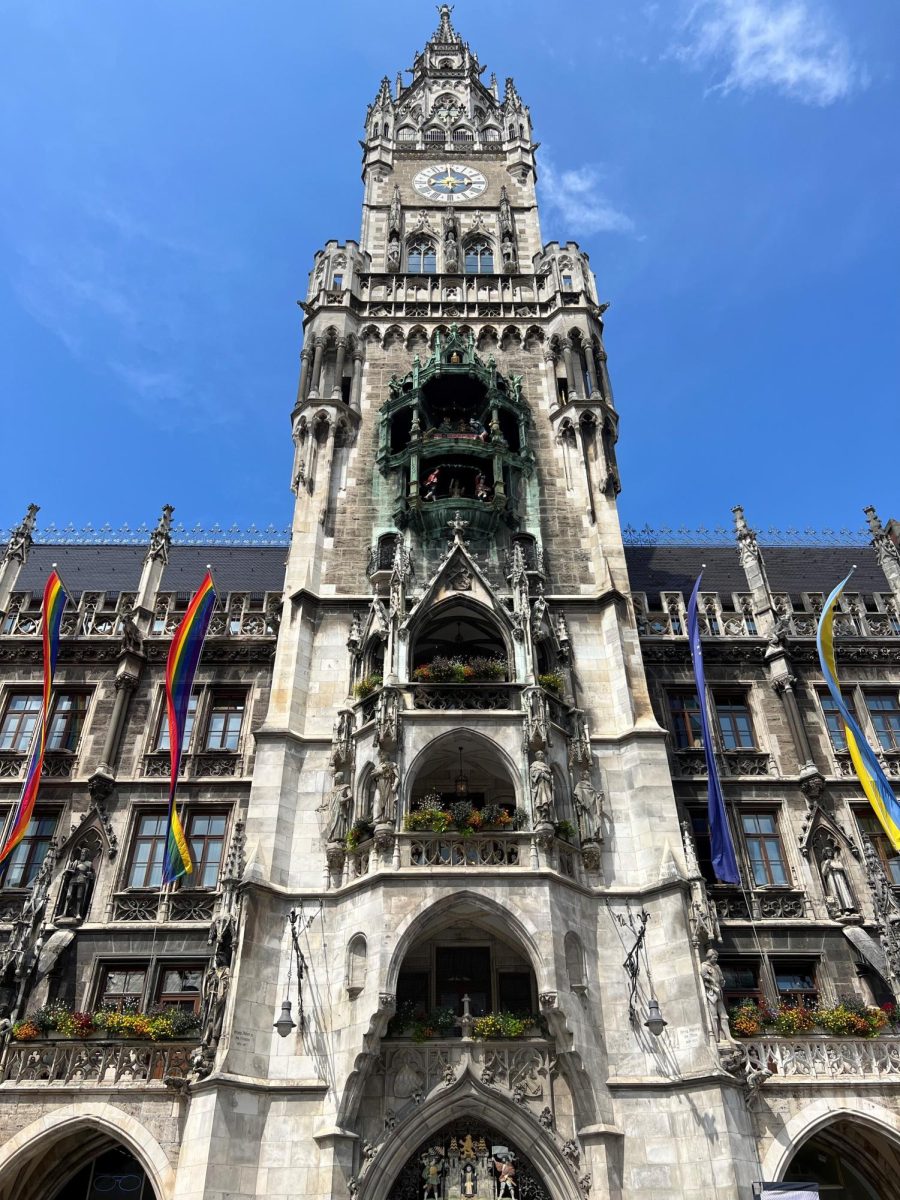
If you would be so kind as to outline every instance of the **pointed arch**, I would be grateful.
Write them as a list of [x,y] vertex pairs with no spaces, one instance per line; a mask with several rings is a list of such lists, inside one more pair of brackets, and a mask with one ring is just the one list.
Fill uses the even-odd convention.
[[413,353],[418,347],[423,349],[428,347],[428,333],[424,326],[420,324],[415,324],[410,329],[407,336],[406,345],[407,352]]
[[509,325],[504,328],[500,343],[501,350],[508,351],[517,349],[521,346],[522,338],[520,330],[516,326]]
[[[164,1150],[147,1128],[124,1110],[111,1103],[97,1103],[79,1101],[50,1112],[27,1125],[0,1146],[0,1195],[12,1184],[20,1185],[30,1161],[41,1157],[50,1162],[57,1157],[49,1152],[61,1142],[76,1134],[81,1142],[87,1131],[94,1131],[127,1148],[141,1164],[151,1183],[157,1200],[166,1200],[173,1195],[175,1186],[175,1171]],[[46,1191],[37,1191],[35,1195],[43,1195]]]
[[377,343],[381,341],[381,334],[377,326],[372,323],[368,323],[360,332],[360,338],[363,344]]
[[478,332],[476,344],[478,350],[483,351],[487,349],[496,349],[498,342],[498,333],[496,328],[492,325],[484,325]]
[[837,1101],[834,1097],[815,1100],[806,1104],[783,1125],[770,1144],[762,1162],[762,1178],[781,1182],[795,1154],[806,1142],[831,1124],[842,1119],[851,1120],[878,1132],[887,1139],[896,1150],[900,1153],[900,1117],[883,1106],[865,1098],[844,1094]]
[[392,324],[385,330],[383,338],[383,345],[386,350],[397,345],[404,346],[405,342],[405,337],[402,328],[396,324]]

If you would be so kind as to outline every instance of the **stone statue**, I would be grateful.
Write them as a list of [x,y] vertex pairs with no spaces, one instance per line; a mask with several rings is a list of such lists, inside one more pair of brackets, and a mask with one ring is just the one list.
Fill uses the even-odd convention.
[[534,811],[537,824],[552,824],[554,820],[554,789],[552,772],[545,760],[545,755],[543,751],[538,750],[535,754],[530,770],[530,778]]
[[700,972],[715,1035],[718,1042],[732,1040],[724,996],[724,975],[718,964],[718,952],[709,949],[700,968]]
[[142,635],[135,621],[135,609],[132,612],[123,616],[121,622],[122,646],[124,653],[141,654],[143,640]]
[[574,788],[574,801],[580,836],[583,842],[595,842],[602,841],[601,823],[602,811],[602,795],[592,786],[590,769],[582,769],[579,781]]
[[507,1155],[501,1159],[493,1158],[493,1162],[497,1175],[497,1194],[498,1200],[516,1200],[516,1185],[515,1181],[516,1173],[511,1157]]
[[92,864],[92,855],[90,849],[85,846],[79,852],[78,857],[71,861],[64,872],[58,913],[60,917],[83,920],[86,915],[95,874]]
[[397,816],[400,776],[398,766],[383,751],[379,757],[379,764],[374,773],[377,790],[374,817],[375,824],[394,824]]
[[423,1188],[423,1200],[440,1200],[442,1189],[442,1178],[444,1170],[444,1163],[440,1153],[435,1148],[431,1148],[422,1156],[423,1168],[422,1172]]
[[829,843],[823,848],[820,869],[829,909],[835,911],[837,915],[844,916],[857,913],[858,908],[849,885],[846,868],[843,860],[840,846],[835,843]]
[[386,262],[388,270],[398,270],[400,266],[401,254],[400,240],[397,232],[392,232],[388,240]]
[[352,801],[352,792],[341,770],[334,773],[334,783],[329,800],[330,816],[330,822],[326,841],[333,842],[343,842],[349,830]]
[[201,992],[202,1000],[201,1018],[202,1044],[214,1048],[218,1043],[222,1029],[231,973],[225,952],[218,949],[204,975]]

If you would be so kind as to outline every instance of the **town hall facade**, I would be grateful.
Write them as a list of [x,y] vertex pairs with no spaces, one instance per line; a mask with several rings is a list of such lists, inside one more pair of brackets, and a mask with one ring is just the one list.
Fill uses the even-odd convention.
[[[869,508],[863,543],[766,541],[737,506],[731,545],[623,535],[617,510],[619,417],[607,367],[602,293],[579,245],[542,241],[531,114],[512,81],[489,77],[442,4],[438,25],[406,76],[383,81],[366,115],[360,240],[330,241],[316,254],[304,303],[298,391],[291,411],[293,518],[287,545],[179,539],[168,505],[145,538],[71,540],[42,534],[34,505],[11,536],[0,566],[0,803],[7,815],[20,792],[41,687],[40,590],[53,563],[69,591],[40,798],[27,834],[0,878],[0,1200],[256,1200],[748,1200],[763,1182],[816,1181],[823,1199],[868,1200],[900,1194],[900,906],[900,862],[867,809],[818,668],[814,634],[824,595],[858,563],[835,626],[841,684],[889,776],[900,779],[900,559],[893,531]],[[168,644],[209,562],[220,597],[198,670],[179,792],[196,871],[176,886],[161,883],[169,757],[162,687]],[[707,701],[743,884],[724,886],[711,871],[699,705]],[[709,698],[697,700],[686,636],[686,600],[703,562],[701,605]]]

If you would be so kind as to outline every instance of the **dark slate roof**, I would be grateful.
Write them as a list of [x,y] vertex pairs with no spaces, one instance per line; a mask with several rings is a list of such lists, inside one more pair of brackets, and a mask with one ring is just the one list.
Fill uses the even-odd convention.
[[[170,549],[168,564],[163,575],[161,590],[169,592],[193,592],[202,578],[207,564],[211,565],[219,593],[250,591],[282,592],[287,548],[282,546],[194,546],[176,545]],[[36,544],[31,549],[25,566],[16,584],[16,590],[40,592],[52,567],[56,563],[65,584],[76,594],[86,591],[118,592],[136,590],[147,547],[130,545],[72,545]]]
[[[703,587],[707,591],[725,594],[747,591],[746,578],[740,564],[736,547],[689,545],[658,545],[654,546],[625,546],[625,553],[632,590],[646,593],[653,603],[661,591],[674,591],[689,594],[702,564],[706,564]],[[889,592],[889,585],[870,548],[863,546],[763,546],[762,551],[770,584],[774,591],[797,596],[803,591],[829,593],[856,563],[857,569],[848,589],[868,595],[874,592]]]

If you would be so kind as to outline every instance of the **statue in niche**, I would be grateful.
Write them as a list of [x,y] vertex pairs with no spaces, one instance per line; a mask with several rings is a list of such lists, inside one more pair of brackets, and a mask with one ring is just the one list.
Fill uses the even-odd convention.
[[225,1008],[231,973],[225,949],[220,947],[215,953],[212,961],[204,974],[201,989],[202,1004],[201,1013],[201,1045],[215,1049],[221,1035],[225,1012]]
[[462,1197],[467,1198],[477,1196],[477,1171],[474,1163],[466,1161],[463,1166],[460,1177],[460,1192]]
[[851,890],[847,874],[846,866],[843,860],[841,848],[837,842],[830,842],[823,847],[819,868],[826,895],[826,901],[830,914],[840,917],[858,913],[858,908]]
[[582,842],[595,842],[602,841],[601,823],[602,813],[602,794],[593,787],[591,780],[591,773],[589,769],[583,769],[580,774],[580,778],[574,789],[574,803],[579,831]]
[[516,1173],[511,1153],[507,1152],[501,1158],[493,1157],[493,1162],[497,1177],[497,1200],[516,1200]]
[[442,1190],[442,1182],[445,1165],[441,1151],[437,1147],[432,1147],[422,1155],[423,1168],[422,1172],[423,1190],[422,1194],[423,1200],[441,1200]]
[[724,998],[724,973],[718,965],[718,953],[712,949],[707,952],[700,970],[713,1029],[717,1042],[732,1041],[727,1011]]
[[554,820],[554,790],[553,777],[551,769],[545,760],[545,753],[539,749],[535,754],[530,770],[530,778],[534,811],[537,824],[552,824]]
[[326,841],[333,842],[343,842],[349,830],[350,818],[352,803],[352,792],[341,770],[334,773],[334,783],[329,800],[330,822]]
[[387,269],[392,271],[399,270],[401,261],[401,248],[399,235],[395,232],[391,232],[388,240],[386,260]]
[[379,764],[374,773],[376,784],[376,798],[374,818],[376,824],[394,824],[396,820],[399,792],[400,772],[395,762],[382,752],[379,757]]
[[78,856],[69,863],[64,872],[58,912],[59,917],[75,919],[81,921],[85,918],[96,873],[93,868],[91,850],[86,846],[79,851]]

